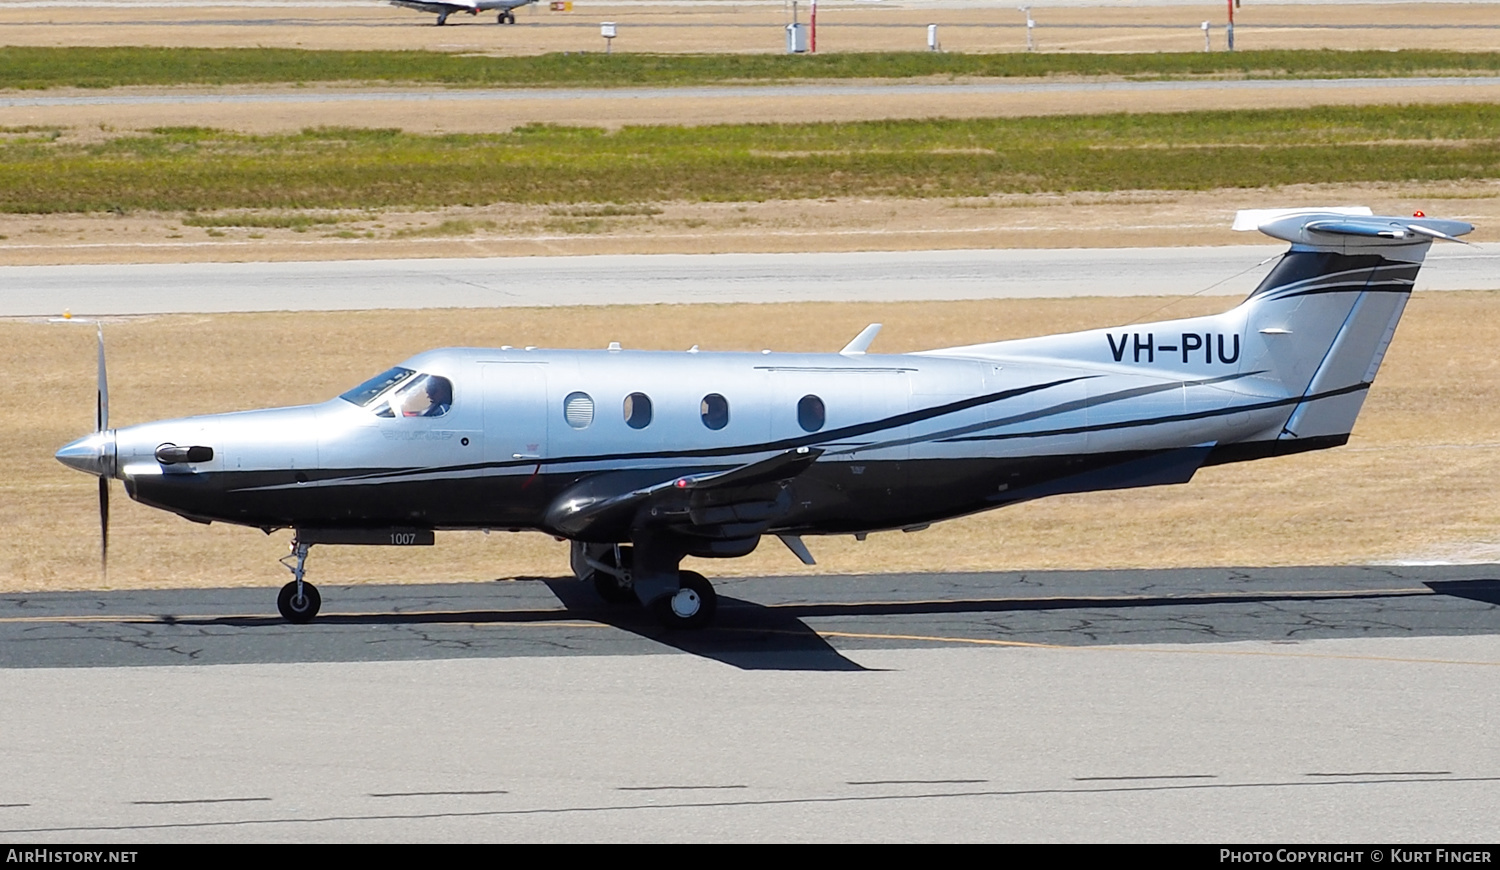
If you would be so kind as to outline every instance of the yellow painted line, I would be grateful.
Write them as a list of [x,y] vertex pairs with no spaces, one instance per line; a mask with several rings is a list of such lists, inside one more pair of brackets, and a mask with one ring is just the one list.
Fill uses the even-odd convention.
[[1482,661],[1306,652],[1287,652],[1216,649],[1206,643],[1204,647],[1164,649],[1156,646],[1082,645],[1049,644],[961,637],[817,631],[818,636],[827,638],[881,639],[918,641],[967,645],[1025,647],[1056,650],[1146,653],[1320,659],[1435,664],[1494,666],[1500,667],[1500,661]]
[[960,638],[937,636],[863,633],[832,631],[815,631],[818,636],[826,638],[885,639],[997,646],[1050,649],[1086,649],[1087,647],[1027,642],[972,638]]

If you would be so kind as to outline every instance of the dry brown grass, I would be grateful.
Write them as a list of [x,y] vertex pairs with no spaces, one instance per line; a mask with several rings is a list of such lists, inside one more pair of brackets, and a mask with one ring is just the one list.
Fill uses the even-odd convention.
[[[1500,339],[1500,293],[1429,293],[1415,297],[1348,448],[1207,470],[1188,486],[1056,498],[938,525],[923,533],[809,540],[820,566],[806,570],[773,540],[748,559],[700,565],[709,576],[862,571],[1314,564],[1493,554],[1500,537],[1494,526],[1500,502],[1500,364],[1489,351]],[[123,425],[164,417],[321,400],[408,355],[436,344],[599,346],[616,339],[631,347],[734,349],[830,350],[874,319],[887,324],[876,349],[889,352],[1122,323],[1152,312],[1167,300],[1136,298],[881,304],[716,305],[526,310],[267,314],[139,318],[108,325],[114,424]],[[0,322],[6,375],[0,397],[10,468],[0,489],[0,592],[99,588],[93,481],[54,462],[55,448],[88,431],[92,423],[93,333],[89,328],[32,321]],[[218,525],[204,527],[131,503],[116,486],[109,587],[280,585],[285,573],[275,564],[289,536]],[[327,548],[315,551],[311,578],[323,584],[475,580],[567,573],[565,546],[538,534],[444,533],[434,550]],[[1185,316],[1224,308],[1228,300],[1191,298],[1154,317]]]
[[[1291,186],[1256,190],[1079,192],[942,199],[849,198],[741,203],[662,202],[633,208],[643,214],[591,217],[566,208],[513,204],[452,208],[431,212],[393,211],[343,214],[345,221],[306,230],[244,227],[188,227],[179,214],[0,215],[0,265],[262,261],[612,254],[842,251],[1209,245],[1264,243],[1264,237],[1229,230],[1236,208],[1365,204],[1381,214],[1402,214],[1417,210],[1474,223],[1479,244],[1500,239],[1500,181]],[[468,232],[434,233],[444,223],[470,228]]]
[[[181,8],[77,8],[67,5],[0,10],[0,40],[11,45],[129,45],[335,49],[415,49],[507,55],[568,51],[603,52],[599,21],[618,22],[615,52],[783,52],[785,24],[790,22],[789,5],[687,7],[640,4],[603,6],[577,0],[571,13],[551,13],[545,5],[517,10],[518,26],[496,27],[494,15],[454,16],[446,28],[433,27],[434,16],[373,4],[368,8],[204,7],[191,10],[192,25],[184,26]],[[1416,48],[1492,50],[1495,31],[1483,29],[1330,29],[1350,25],[1494,25],[1500,14],[1494,4],[1315,4],[1251,2],[1236,11],[1237,48]],[[927,24],[938,23],[943,50],[962,52],[1022,51],[1026,46],[1025,18],[1013,4],[997,8],[904,8],[899,4],[825,2],[819,10],[819,52],[925,50]],[[1203,45],[1200,21],[1211,21],[1215,50],[1224,49],[1225,5],[1209,0],[1199,5],[1136,5],[1034,8],[1038,51],[1199,51]]]

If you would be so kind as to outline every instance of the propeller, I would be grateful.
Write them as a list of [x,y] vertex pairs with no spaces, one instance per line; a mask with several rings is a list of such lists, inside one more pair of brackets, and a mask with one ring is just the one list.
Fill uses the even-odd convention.
[[[96,406],[96,434],[108,431],[109,425],[108,390],[104,343],[101,324],[97,324],[97,383]],[[106,469],[98,477],[98,492],[101,538],[101,573],[107,578],[109,514],[111,487],[111,477]]]
[[[108,389],[102,324],[93,321],[96,326],[98,341],[96,412],[95,429],[93,433],[64,446],[56,452],[55,457],[66,466],[97,476],[101,537],[101,571],[107,576],[109,514],[111,479],[115,472],[116,458],[116,447],[113,435],[109,428]],[[88,322],[73,319],[70,313],[66,313],[57,322]]]

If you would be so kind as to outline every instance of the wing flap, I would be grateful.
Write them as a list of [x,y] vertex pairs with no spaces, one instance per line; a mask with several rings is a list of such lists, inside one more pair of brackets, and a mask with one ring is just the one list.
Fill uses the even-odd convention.
[[659,471],[639,470],[598,475],[579,481],[555,498],[547,514],[547,524],[554,532],[570,538],[592,541],[627,540],[634,529],[656,525],[676,526],[686,533],[712,537],[746,535],[751,528],[767,526],[791,506],[783,485],[807,470],[824,451],[803,447],[720,472],[659,479]]

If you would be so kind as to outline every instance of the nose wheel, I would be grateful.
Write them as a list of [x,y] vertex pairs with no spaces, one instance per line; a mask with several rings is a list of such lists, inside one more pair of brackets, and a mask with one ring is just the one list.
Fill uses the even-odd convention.
[[299,541],[294,537],[291,543],[291,552],[279,561],[292,573],[294,579],[281,588],[277,601],[278,610],[287,621],[294,624],[304,624],[310,622],[319,612],[321,604],[320,594],[314,585],[305,581],[305,565],[311,545]]
[[321,598],[317,589],[313,584],[302,581],[290,581],[282,588],[278,596],[277,604],[279,612],[289,622],[296,624],[304,624],[310,622],[320,610]]

